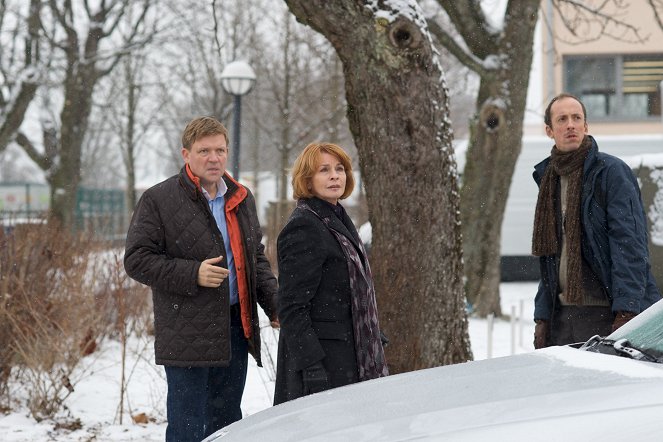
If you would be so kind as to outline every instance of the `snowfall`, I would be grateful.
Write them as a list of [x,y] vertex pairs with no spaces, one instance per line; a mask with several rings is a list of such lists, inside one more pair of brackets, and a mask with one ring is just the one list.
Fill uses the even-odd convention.
[[[121,347],[117,341],[105,340],[93,354],[86,357],[80,366],[78,374],[71,377],[74,391],[64,402],[64,417],[70,421],[79,419],[82,428],[74,431],[59,428],[56,421],[37,422],[25,407],[0,417],[0,442],[37,441],[161,441],[165,439],[166,419],[165,413],[166,383],[163,367],[154,365],[153,344],[150,338],[135,338],[130,340],[126,365],[128,374],[127,390],[120,414]],[[537,287],[537,282],[510,282],[501,284],[501,306],[504,317],[481,319],[469,316],[469,332],[474,359],[479,360],[525,353],[533,351],[533,302]],[[258,368],[251,357],[242,405],[244,417],[258,413],[272,406],[275,372],[270,360],[275,360],[279,332],[270,328],[266,318],[262,318],[262,337],[265,344],[263,359],[266,363],[264,368]],[[659,187],[649,214],[653,227],[649,233],[655,245],[663,245],[663,218],[660,214],[663,203],[663,154],[658,153],[651,155],[638,155],[624,159],[633,167],[646,165],[653,169],[651,178]],[[135,423],[131,418],[137,416],[143,423]]]
[[[17,410],[0,417],[0,440],[4,442],[77,441],[161,441],[165,440],[166,418],[165,412],[166,384],[163,368],[154,364],[152,341],[135,338],[130,341],[126,365],[129,378],[121,425],[119,411],[120,401],[121,355],[119,342],[105,340],[98,350],[84,359],[80,369],[80,375],[72,378],[75,390],[64,402],[69,419],[80,419],[83,428],[75,431],[55,429],[56,423],[52,421],[36,422],[27,409]],[[502,310],[508,319],[487,319],[469,318],[469,332],[475,360],[533,351],[533,300],[537,286],[535,282],[501,283]],[[244,416],[255,414],[272,406],[274,383],[274,372],[272,364],[267,363],[260,369],[250,357],[250,361],[242,406]],[[262,336],[270,353],[275,356],[278,333],[267,325],[267,319],[263,318]],[[147,419],[147,423],[134,424],[131,417],[143,414]]]

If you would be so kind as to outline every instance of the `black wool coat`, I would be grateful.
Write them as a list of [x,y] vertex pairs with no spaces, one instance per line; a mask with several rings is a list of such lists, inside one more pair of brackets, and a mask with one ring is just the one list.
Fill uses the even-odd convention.
[[[346,258],[336,238],[316,215],[303,208],[296,208],[279,236],[277,245],[279,276],[278,314],[281,326],[279,342],[274,404],[278,404],[303,396],[302,370],[320,360],[327,371],[330,389],[358,382],[358,371],[353,330],[350,281]],[[329,204],[317,198],[310,198],[305,201],[321,218],[326,218],[357,247],[360,240],[354,225],[347,214],[343,213],[343,221],[338,218]]]
[[[127,236],[124,263],[127,274],[134,279],[151,287],[153,295],[155,338],[155,359],[157,364],[184,367],[228,366],[231,358],[230,332],[229,284],[227,279],[217,288],[202,287],[197,284],[198,271],[202,260],[224,255],[221,266],[227,268],[224,242],[206,198],[190,179],[183,168],[180,173],[156,185],[145,192],[138,203],[133,215]],[[241,232],[251,309],[252,337],[248,340],[249,350],[261,367],[260,336],[257,306],[258,302],[270,319],[275,316],[276,281],[261,243],[262,235],[252,194],[247,188],[247,194],[237,207],[237,219]],[[239,184],[225,174],[223,178],[229,188],[224,197],[228,201],[239,189]]]

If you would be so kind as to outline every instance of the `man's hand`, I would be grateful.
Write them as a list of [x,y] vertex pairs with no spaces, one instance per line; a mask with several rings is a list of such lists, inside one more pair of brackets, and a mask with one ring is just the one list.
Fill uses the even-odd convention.
[[214,265],[222,261],[223,256],[219,256],[219,257],[207,259],[202,262],[199,268],[197,282],[199,286],[214,288],[219,287],[223,281],[227,278],[230,270]]
[[613,332],[622,326],[627,322],[636,316],[636,313],[631,312],[627,311],[619,311],[615,313],[615,318],[612,325],[612,330]]
[[534,345],[535,349],[543,348],[548,346],[548,340],[549,322],[545,320],[539,320],[534,321],[536,322],[534,334]]
[[271,327],[275,329],[279,329],[280,327],[280,322],[278,318],[276,317],[272,319],[271,318],[270,323]]

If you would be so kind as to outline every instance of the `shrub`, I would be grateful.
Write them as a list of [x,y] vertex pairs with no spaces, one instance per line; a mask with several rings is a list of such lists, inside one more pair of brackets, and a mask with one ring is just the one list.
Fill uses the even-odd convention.
[[9,408],[12,404],[8,386],[10,378],[17,379],[27,394],[29,410],[37,420],[53,417],[61,408],[64,400],[73,391],[75,383],[72,374],[82,357],[94,350],[96,343],[112,329],[112,296],[107,296],[109,285],[104,261],[99,258],[98,246],[89,238],[44,225],[35,225],[16,230],[0,239],[0,393]]

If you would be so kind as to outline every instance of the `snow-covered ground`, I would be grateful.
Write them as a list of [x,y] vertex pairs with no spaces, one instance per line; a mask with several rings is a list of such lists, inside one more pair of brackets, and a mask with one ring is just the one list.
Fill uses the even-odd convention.
[[[54,428],[54,421],[35,422],[26,409],[0,416],[0,440],[4,442],[81,441],[163,441],[165,432],[165,408],[166,384],[163,369],[153,363],[152,345],[151,341],[134,339],[129,345],[125,370],[128,385],[121,425],[119,411],[120,404],[121,350],[119,343],[107,340],[96,353],[85,358],[79,379],[72,379],[76,389],[65,401],[69,420],[79,419],[82,425],[81,429],[74,431]],[[514,321],[496,319],[493,324],[493,332],[489,333],[489,321],[470,317],[469,330],[475,360],[486,359],[490,353],[494,357],[532,351],[533,322],[532,317],[534,295],[537,283],[502,283],[501,288],[503,314],[508,315],[515,312]],[[273,391],[273,369],[267,361],[265,368],[259,369],[249,357],[250,362],[246,389],[241,406],[245,416],[259,412],[271,406]],[[267,327],[262,334],[275,355],[276,333]],[[145,413],[148,423],[134,424],[131,417]],[[492,333],[492,346],[487,340]],[[522,313],[522,322],[516,319]]]

